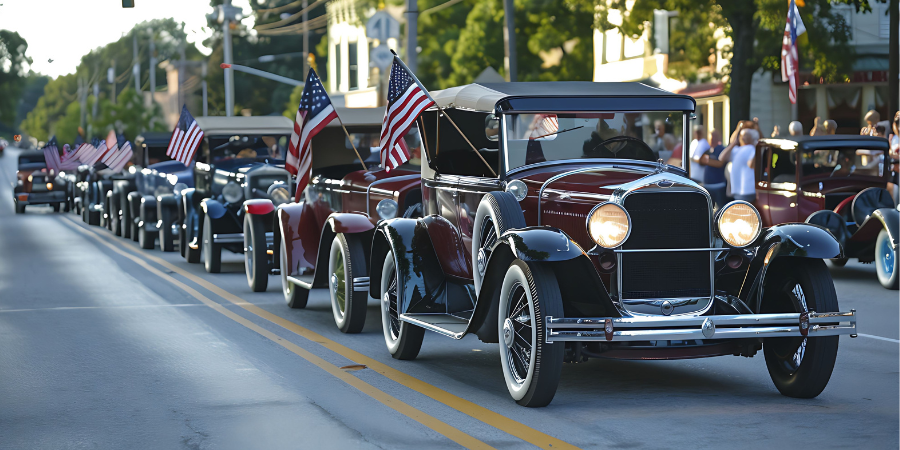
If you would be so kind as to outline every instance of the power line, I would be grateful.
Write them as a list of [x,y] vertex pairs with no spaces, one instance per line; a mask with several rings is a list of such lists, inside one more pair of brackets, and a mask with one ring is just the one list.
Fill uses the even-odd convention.
[[305,13],[311,10],[319,5],[323,3],[328,0],[317,0],[306,8],[284,19],[274,22],[255,26],[254,29],[259,30],[267,30],[287,24],[302,16]]

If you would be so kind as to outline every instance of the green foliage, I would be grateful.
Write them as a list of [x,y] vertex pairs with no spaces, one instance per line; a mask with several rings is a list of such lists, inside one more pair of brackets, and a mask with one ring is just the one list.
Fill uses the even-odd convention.
[[[117,99],[117,103],[113,104],[107,99],[100,99],[98,116],[90,122],[95,135],[102,136],[108,133],[109,129],[114,129],[117,134],[123,134],[127,140],[133,141],[138,134],[145,131],[167,131],[162,116],[161,108],[156,103],[150,108],[145,107],[142,99],[133,88],[125,88]],[[62,130],[57,129],[57,136],[63,136]]]
[[296,86],[291,93],[289,99],[285,105],[285,109],[282,114],[290,119],[295,119],[300,102],[302,96],[303,86]]
[[78,128],[80,124],[80,120],[81,110],[79,102],[73,100],[67,107],[65,113],[55,124],[53,132],[56,136],[57,140],[60,144],[73,143],[78,135]]
[[27,42],[18,33],[0,29],[0,128],[11,128],[16,117],[16,108],[22,92],[27,83],[27,77],[26,66],[31,63],[31,59],[26,56]]
[[44,89],[44,93],[33,110],[29,112],[20,127],[23,131],[40,141],[48,141],[56,121],[65,114],[69,104],[76,100],[77,86],[77,76],[73,74],[67,74],[48,82]]

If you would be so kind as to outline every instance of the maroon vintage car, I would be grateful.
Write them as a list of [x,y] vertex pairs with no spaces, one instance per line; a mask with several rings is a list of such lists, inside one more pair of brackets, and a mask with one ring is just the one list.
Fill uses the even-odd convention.
[[735,201],[715,212],[708,192],[688,178],[687,167],[669,166],[661,160],[652,124],[663,120],[668,131],[685,139],[695,105],[694,99],[635,83],[554,82],[536,83],[471,84],[433,93],[436,103],[444,109],[423,112],[420,129],[426,153],[421,166],[423,217],[382,220],[375,230],[369,264],[370,295],[381,300],[383,333],[388,350],[397,359],[414,359],[419,353],[425,329],[457,340],[474,333],[483,341],[499,343],[502,372],[511,397],[524,406],[544,406],[554,398],[563,362],[590,358],[671,359],[729,355],[752,356],[762,349],[772,381],[783,395],[806,398],[817,396],[827,385],[837,354],[838,334],[856,335],[856,312],[840,312],[832,280],[823,260],[841,255],[841,247],[828,230],[801,223],[764,227],[758,211],[750,203]]
[[[341,332],[358,333],[364,326],[368,296],[368,254],[376,223],[380,220],[421,215],[421,192],[417,154],[422,141],[415,132],[407,136],[407,144],[413,154],[411,162],[388,173],[379,167],[378,147],[383,109],[368,111],[344,109],[340,114],[368,167],[364,170],[340,127],[327,127],[313,141],[313,176],[301,199],[278,206],[274,212],[276,243],[273,253],[278,255],[283,292],[287,303],[291,308],[305,308],[310,289],[324,287],[329,289],[335,322]],[[248,280],[253,266],[248,264]],[[256,213],[266,213],[261,207]]]

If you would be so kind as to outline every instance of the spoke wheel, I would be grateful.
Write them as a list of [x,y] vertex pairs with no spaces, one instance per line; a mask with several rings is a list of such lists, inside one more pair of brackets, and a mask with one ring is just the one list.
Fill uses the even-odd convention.
[[383,266],[380,293],[383,333],[388,350],[395,359],[408,360],[414,359],[420,351],[424,335],[424,329],[400,320],[399,295],[402,289],[395,264],[393,252],[388,252],[385,258]]
[[[838,346],[838,336],[800,337],[768,338],[764,340],[763,351],[769,373],[776,387],[783,395],[799,398],[813,398],[820,394],[827,385],[835,364]],[[820,260],[800,258],[785,258],[768,269],[764,293],[762,313],[773,313],[836,312],[838,308],[837,298],[831,277],[824,262]]]
[[472,240],[473,277],[476,293],[480,294],[481,286],[486,273],[492,247],[496,244],[500,236],[508,230],[515,228],[522,228],[526,226],[525,220],[519,203],[512,194],[505,192],[490,192],[483,197],[476,212]]
[[301,286],[297,286],[287,278],[292,272],[291,268],[287,261],[287,248],[283,240],[280,249],[280,276],[282,284],[282,291],[287,305],[291,308],[297,309],[306,307],[308,300],[309,291]]
[[532,263],[516,260],[509,266],[501,286],[498,321],[498,332],[501,337],[499,345],[503,372],[509,393],[520,405],[532,407],[546,406],[553,399],[558,385],[564,353],[564,343],[547,343],[545,335],[546,316],[563,317],[562,300],[555,275],[550,269]]
[[359,333],[365,324],[366,308],[368,297],[367,291],[357,291],[354,278],[366,274],[364,251],[361,243],[354,236],[338,233],[332,242],[329,255],[329,291],[335,323],[342,332],[349,333]]

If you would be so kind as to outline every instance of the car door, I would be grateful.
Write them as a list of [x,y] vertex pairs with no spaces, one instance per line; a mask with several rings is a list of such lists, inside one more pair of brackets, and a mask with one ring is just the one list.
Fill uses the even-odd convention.
[[471,264],[472,258],[472,240],[475,218],[479,204],[483,196],[488,192],[501,190],[499,180],[495,179],[469,176],[464,176],[459,178],[458,195],[458,226],[462,247],[466,257],[467,270],[470,275],[472,270]]
[[761,178],[765,180],[766,186],[765,192],[766,200],[758,199],[758,203],[766,210],[769,221],[766,226],[778,224],[796,222],[800,221],[798,213],[799,209],[798,173],[796,161],[797,150],[774,147],[769,147],[764,163],[764,173]]

